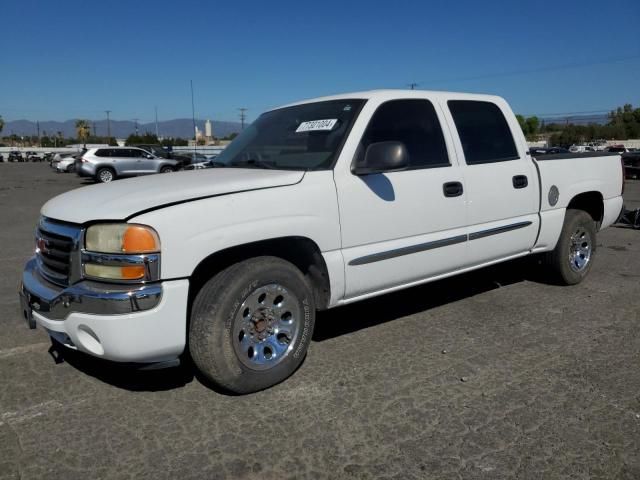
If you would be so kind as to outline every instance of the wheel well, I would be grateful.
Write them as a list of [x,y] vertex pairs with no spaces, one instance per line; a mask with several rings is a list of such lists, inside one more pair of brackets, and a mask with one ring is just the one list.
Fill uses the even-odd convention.
[[602,194],[600,192],[592,191],[588,192],[582,193],[572,198],[567,207],[567,209],[573,209],[582,210],[588,213],[596,223],[598,229],[604,217],[604,206]]
[[317,310],[327,309],[330,297],[330,282],[326,265],[319,248],[312,240],[304,237],[283,237],[240,245],[219,251],[212,254],[200,262],[190,277],[189,300],[190,305],[202,286],[216,274],[233,264],[254,257],[267,255],[281,258],[292,263],[304,274],[313,290]]

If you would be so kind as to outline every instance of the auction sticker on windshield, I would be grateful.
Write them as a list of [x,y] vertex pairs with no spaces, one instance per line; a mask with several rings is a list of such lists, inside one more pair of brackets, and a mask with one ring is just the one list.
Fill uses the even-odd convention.
[[336,119],[324,119],[322,120],[317,120],[302,122],[296,130],[296,133],[306,132],[313,131],[331,131],[336,124],[338,120]]

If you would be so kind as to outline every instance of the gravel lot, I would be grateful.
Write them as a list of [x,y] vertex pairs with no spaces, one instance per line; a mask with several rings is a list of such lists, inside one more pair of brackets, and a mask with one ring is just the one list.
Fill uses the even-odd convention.
[[[16,286],[25,260],[31,255],[33,230],[41,205],[52,196],[87,183],[74,175],[52,173],[46,164],[0,164],[0,381],[0,479],[29,478],[194,478],[397,478],[640,479],[640,230],[609,228],[599,236],[598,254],[589,279],[574,288],[547,285],[531,261],[518,261],[323,313],[319,318],[308,358],[292,379],[267,391],[243,397],[226,396],[205,388],[187,367],[142,373],[74,354],[57,364],[48,352],[50,344],[44,330],[28,330],[20,314]],[[628,206],[640,207],[640,181],[629,181],[625,198]]]

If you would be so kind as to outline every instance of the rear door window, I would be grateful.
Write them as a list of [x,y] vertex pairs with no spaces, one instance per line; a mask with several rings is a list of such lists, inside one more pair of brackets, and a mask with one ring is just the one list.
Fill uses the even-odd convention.
[[503,114],[499,107],[494,103],[482,101],[450,100],[448,105],[457,129],[464,152],[466,163],[470,165],[505,161],[518,159],[519,157],[511,131]]
[[449,166],[450,164],[441,126],[434,108],[431,102],[425,99],[405,99],[386,102],[379,106],[368,125],[362,138],[356,159],[356,163],[363,161],[367,147],[372,143],[388,141],[398,141],[404,144],[409,154],[409,168],[427,168]]

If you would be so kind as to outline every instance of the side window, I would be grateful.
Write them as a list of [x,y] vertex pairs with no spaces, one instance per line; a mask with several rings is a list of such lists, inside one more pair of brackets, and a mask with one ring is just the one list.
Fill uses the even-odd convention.
[[123,158],[128,158],[132,156],[131,154],[131,150],[129,149],[120,149],[113,151],[114,155],[113,154],[114,157]]
[[519,158],[512,134],[505,118],[499,107],[493,103],[484,101],[450,100],[448,105],[457,129],[463,149],[467,165],[514,160]]
[[98,149],[95,153],[94,155],[98,157],[104,157],[108,156],[108,150],[102,149]]
[[430,101],[421,99],[406,99],[389,101],[379,106],[369,123],[362,138],[356,159],[357,163],[363,161],[367,147],[372,143],[387,141],[398,141],[404,143],[409,155],[409,168],[418,168],[441,167],[450,165],[443,133],[434,108]]

